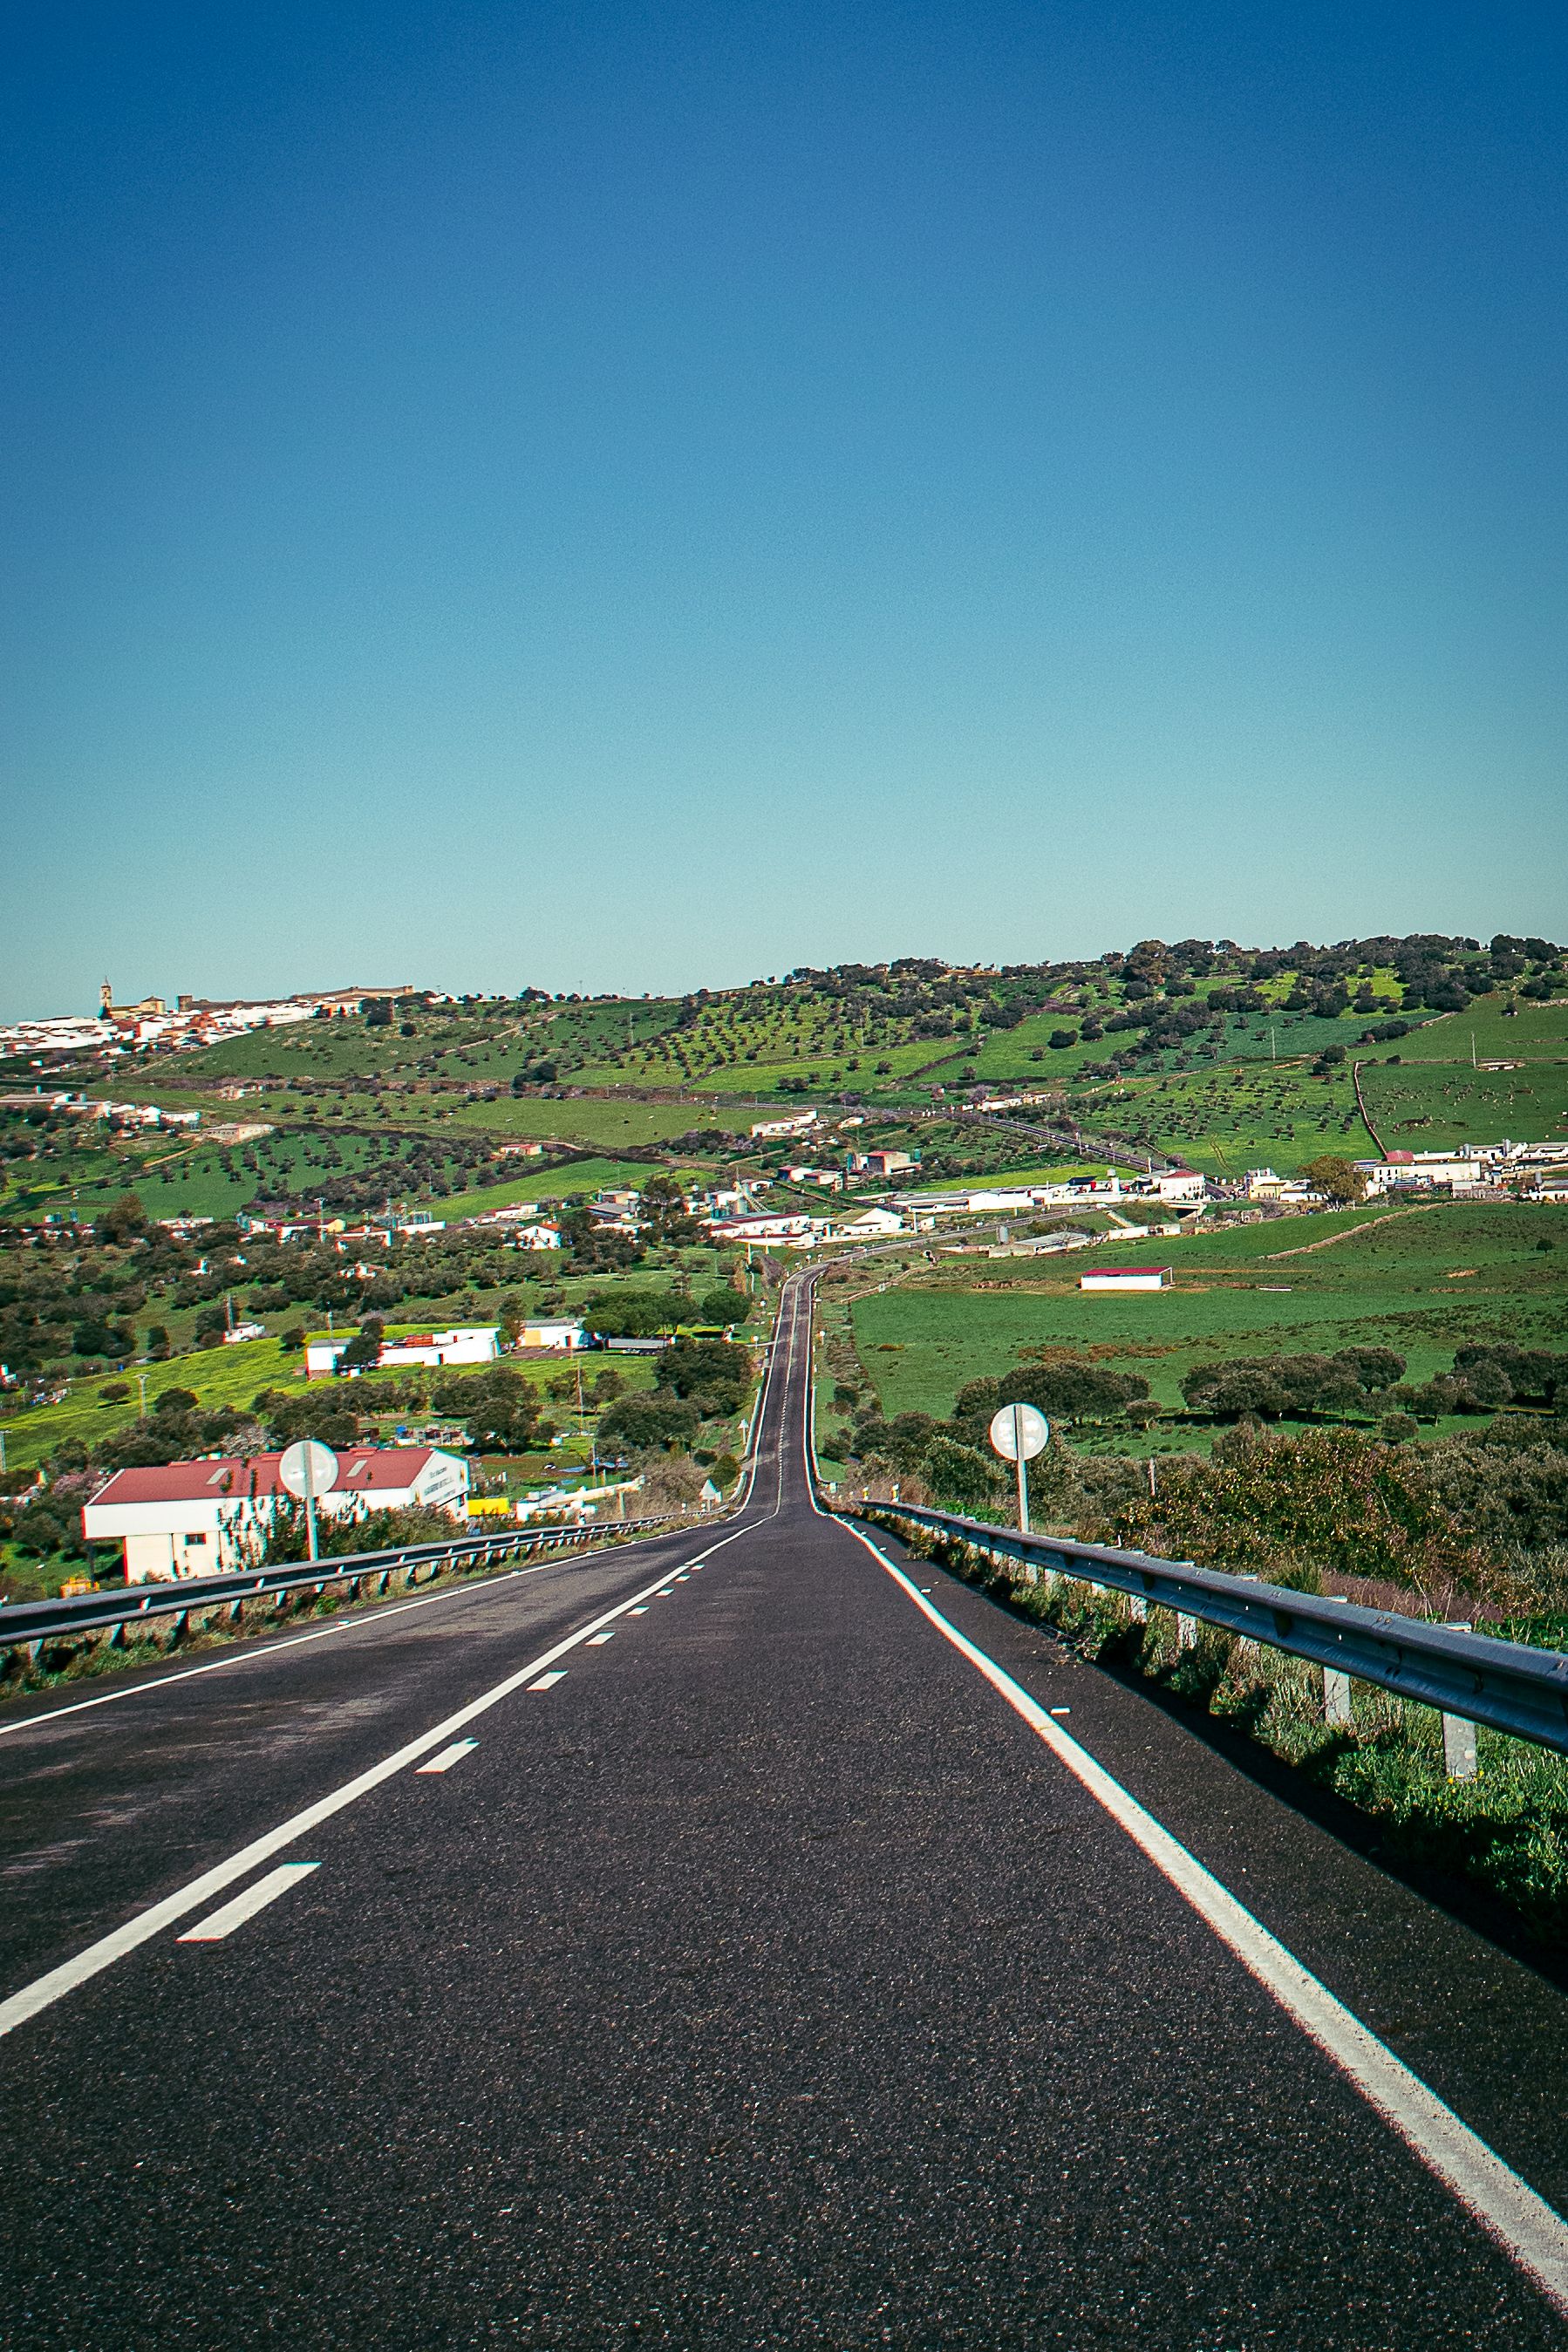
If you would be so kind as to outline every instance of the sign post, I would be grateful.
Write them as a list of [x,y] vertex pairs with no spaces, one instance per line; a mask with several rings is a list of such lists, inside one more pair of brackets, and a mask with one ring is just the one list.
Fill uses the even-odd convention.
[[989,1424],[990,1444],[1000,1457],[1016,1463],[1020,1531],[1030,1532],[1026,1463],[1043,1450],[1049,1439],[1049,1423],[1036,1408],[1026,1403],[1016,1403],[1001,1407]]
[[306,1439],[291,1444],[281,1455],[279,1465],[279,1480],[289,1493],[306,1505],[308,1556],[312,1564],[319,1559],[316,1497],[331,1491],[335,1484],[339,1466],[337,1456],[331,1448],[319,1441]]

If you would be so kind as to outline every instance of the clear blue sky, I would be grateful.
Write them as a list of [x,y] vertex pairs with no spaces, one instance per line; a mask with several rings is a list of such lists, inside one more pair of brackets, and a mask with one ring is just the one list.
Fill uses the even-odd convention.
[[1421,929],[1563,932],[1568,755],[1567,18],[1548,7],[1206,5],[552,5],[139,6],[36,10],[13,25],[0,179],[5,256],[0,731],[6,876],[0,1011],[85,1008],[105,971],[121,992],[240,992],[349,982],[643,990],[910,951],[1013,961],[1196,932],[1259,941]]

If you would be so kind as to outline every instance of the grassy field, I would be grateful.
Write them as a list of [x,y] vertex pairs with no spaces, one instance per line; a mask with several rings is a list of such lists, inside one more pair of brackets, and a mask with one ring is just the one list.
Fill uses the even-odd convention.
[[1108,1163],[1065,1160],[1058,1162],[1001,1167],[980,1176],[937,1179],[907,1186],[900,1177],[890,1180],[900,1191],[909,1190],[917,1196],[984,1189],[1008,1190],[1025,1186],[1056,1184],[1074,1180],[1104,1176],[1108,1171]]
[[549,1139],[605,1150],[658,1144],[690,1131],[718,1127],[744,1129],[752,1115],[743,1109],[729,1112],[698,1101],[671,1104],[585,1096],[574,1098],[523,1097],[463,1102],[454,1115],[458,1125],[500,1135]]
[[647,1163],[595,1158],[535,1171],[514,1181],[478,1188],[428,1203],[429,1214],[450,1221],[487,1214],[497,1209],[533,1202],[556,1202],[593,1195],[611,1187],[638,1186],[649,1178]]
[[[1252,1065],[1317,1055],[1327,1045],[1341,1045],[1352,1052],[1373,1016],[1349,1013],[1336,1020],[1278,1012],[1272,1014],[1226,1014],[1223,1030],[1201,1032],[1181,1050],[1166,1050],[1140,1063],[1140,1072],[1167,1072],[1241,1063]],[[1129,1032],[1112,1032],[1092,1043],[1081,1040],[1063,1050],[1050,1047],[1050,1033],[1081,1026],[1079,1015],[1044,1014],[1031,1017],[1011,1031],[986,1031],[979,1054],[968,1054],[981,1080],[993,1083],[1068,1086],[1079,1081],[1084,1064],[1100,1061],[1132,1040]]]
[[1083,1098],[1074,1108],[1088,1127],[1126,1138],[1132,1148],[1163,1151],[1210,1174],[1234,1180],[1251,1167],[1268,1164],[1286,1173],[1326,1151],[1354,1159],[1373,1150],[1357,1109],[1348,1064],[1328,1076],[1313,1076],[1304,1065],[1236,1064],[1202,1072],[1131,1077]]
[[1396,1067],[1382,1063],[1362,1068],[1361,1082],[1368,1112],[1386,1150],[1434,1150],[1498,1141],[1505,1136],[1523,1142],[1568,1138],[1568,1060],[1556,1064],[1535,1062],[1515,1071],[1472,1071],[1467,1056],[1463,1064],[1401,1062]]
[[945,1415],[964,1381],[1009,1370],[1027,1349],[1047,1346],[1098,1354],[1147,1378],[1158,1401],[1179,1403],[1179,1381],[1195,1364],[1221,1357],[1334,1349],[1351,1344],[1384,1344],[1405,1355],[1412,1381],[1449,1368],[1455,1348],[1467,1340],[1509,1339],[1526,1345],[1563,1345],[1568,1246],[1546,1255],[1535,1244],[1552,1235],[1547,1211],[1450,1204],[1412,1212],[1379,1207],[1269,1222],[1173,1243],[1117,1243],[1117,1263],[1171,1263],[1176,1286],[1164,1293],[1091,1295],[1077,1288],[1081,1265],[1047,1279],[1017,1274],[981,1291],[952,1275],[920,1274],[855,1301],[852,1322],[858,1355],[888,1412],[914,1409]]

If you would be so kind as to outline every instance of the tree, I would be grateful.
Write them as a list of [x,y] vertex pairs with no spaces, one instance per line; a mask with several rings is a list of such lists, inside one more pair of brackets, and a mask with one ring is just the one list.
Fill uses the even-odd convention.
[[671,1450],[687,1448],[697,1434],[700,1417],[694,1402],[657,1394],[626,1396],[614,1403],[597,1424],[597,1445],[600,1453],[621,1451],[631,1453],[655,1449]]
[[997,1388],[997,1405],[1017,1402],[1032,1403],[1049,1419],[1062,1421],[1100,1417],[1118,1413],[1129,1402],[1148,1397],[1148,1381],[1139,1375],[1116,1373],[1080,1360],[1068,1359],[1052,1363],[1024,1367],[1003,1381]]
[[134,1192],[126,1192],[112,1202],[102,1217],[96,1221],[96,1229],[101,1238],[118,1245],[122,1245],[148,1231],[148,1222],[142,1203]]
[[1334,1364],[1345,1368],[1366,1391],[1380,1390],[1392,1386],[1401,1379],[1406,1368],[1406,1360],[1392,1349],[1373,1346],[1354,1346],[1336,1350],[1331,1360]]
[[1366,1191],[1366,1173],[1352,1162],[1334,1155],[1321,1155],[1302,1168],[1300,1174],[1311,1187],[1331,1202],[1347,1204],[1363,1200]]
[[687,1318],[687,1302],[673,1292],[632,1291],[592,1295],[582,1308],[584,1322],[595,1334],[605,1337],[653,1338],[672,1330]]
[[146,1352],[150,1360],[156,1361],[167,1360],[172,1353],[172,1345],[169,1332],[165,1327],[156,1325],[148,1328],[146,1333]]
[[384,1324],[380,1316],[369,1315],[363,1319],[358,1331],[343,1351],[339,1360],[340,1369],[346,1370],[374,1370],[380,1361],[384,1335]]
[[658,1246],[691,1245],[704,1239],[704,1229],[691,1214],[683,1189],[673,1176],[660,1172],[650,1176],[641,1190],[640,1201],[641,1221],[650,1239]]
[[920,1465],[920,1475],[940,1505],[972,1515],[996,1498],[1003,1482],[994,1464],[979,1450],[940,1436],[932,1439]]

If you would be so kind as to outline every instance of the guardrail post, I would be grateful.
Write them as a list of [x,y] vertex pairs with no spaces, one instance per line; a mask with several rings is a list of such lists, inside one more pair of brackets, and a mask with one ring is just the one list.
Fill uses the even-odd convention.
[[1476,1725],[1469,1720],[1446,1713],[1442,1717],[1445,1766],[1448,1778],[1466,1781],[1478,1776]]
[[[1322,1670],[1325,1722],[1332,1726],[1348,1727],[1353,1722],[1349,1675],[1325,1666]],[[1348,1596],[1332,1595],[1327,1597],[1348,1606]]]
[[[1474,1721],[1445,1712],[1442,1716],[1445,1768],[1449,1779],[1463,1780],[1474,1779],[1478,1776],[1477,1735]],[[1471,1621],[1446,1621],[1446,1629],[1467,1633],[1473,1631]]]
[[1177,1641],[1178,1649],[1184,1650],[1194,1646],[1197,1637],[1197,1620],[1192,1615],[1178,1612],[1176,1615]]
[[1130,1617],[1135,1622],[1147,1622],[1148,1603],[1145,1596],[1137,1594],[1130,1594],[1126,1597]]

